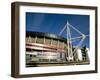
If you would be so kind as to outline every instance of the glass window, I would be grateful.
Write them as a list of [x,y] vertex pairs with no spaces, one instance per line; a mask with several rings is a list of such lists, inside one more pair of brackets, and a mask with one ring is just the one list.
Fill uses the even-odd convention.
[[38,43],[43,44],[44,42],[44,38],[41,38],[37,37],[37,39],[36,43]]
[[58,41],[56,40],[52,40],[52,45],[58,46],[57,45]]
[[63,42],[61,41],[59,41],[59,47],[63,48]]
[[32,43],[35,43],[35,37],[32,37]]
[[40,62],[48,62],[50,60],[48,59],[39,59]]
[[57,62],[57,59],[50,59],[51,62]]
[[45,38],[45,44],[46,44],[50,45],[51,43],[51,39],[49,39]]

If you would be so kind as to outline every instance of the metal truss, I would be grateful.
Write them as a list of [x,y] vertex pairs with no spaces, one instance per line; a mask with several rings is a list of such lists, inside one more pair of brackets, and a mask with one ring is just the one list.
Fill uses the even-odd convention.
[[[67,42],[67,46],[68,58],[66,59],[71,60],[73,60],[73,57],[76,56],[77,52],[76,54],[77,49],[81,46],[83,42],[86,38],[86,37],[90,35],[86,35],[84,34],[80,31],[70,24],[69,24],[68,20],[66,24],[60,32],[59,35],[62,35],[63,32],[66,31]],[[71,33],[72,35],[70,28],[71,30],[71,28],[78,33],[80,34],[78,35],[82,35],[77,37],[72,38]],[[72,45],[75,40],[78,40],[76,39],[80,39],[79,43],[76,45],[74,51],[72,51],[72,47],[73,49]]]

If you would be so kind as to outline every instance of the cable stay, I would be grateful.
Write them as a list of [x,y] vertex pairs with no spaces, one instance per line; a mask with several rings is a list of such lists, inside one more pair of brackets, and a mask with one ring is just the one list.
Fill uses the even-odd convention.
[[[86,35],[84,34],[80,31],[70,24],[69,24],[68,20],[67,22],[63,28],[60,32],[59,35],[61,36],[64,31],[66,31],[67,45],[67,50],[66,50],[68,53],[68,57],[66,58],[70,61],[71,60],[72,62],[74,55],[75,57],[77,53],[76,52],[79,47],[80,49],[80,47],[85,39],[87,39],[85,38],[89,36],[90,35]],[[75,31],[80,35],[82,36],[74,37],[72,38],[71,34],[72,36],[71,30],[71,28]],[[78,40],[76,39],[80,39],[79,43],[76,45],[74,51],[72,51],[73,46],[72,45],[73,41]]]

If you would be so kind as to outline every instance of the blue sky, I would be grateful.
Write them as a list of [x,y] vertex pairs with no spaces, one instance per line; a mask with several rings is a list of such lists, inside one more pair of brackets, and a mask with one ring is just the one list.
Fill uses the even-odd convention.
[[[38,13],[26,12],[26,31],[32,31],[43,32],[52,33],[58,35],[59,35],[59,33],[67,22],[67,21],[72,25],[83,33],[87,35],[89,35],[89,15],[79,15],[75,14],[77,15],[65,14],[58,14],[42,13]],[[75,31],[72,29],[71,28],[72,37],[76,37],[80,35]],[[85,45],[88,47],[89,47],[89,37],[87,37],[84,42],[82,46]],[[64,32],[63,31],[62,36],[66,38],[66,32]],[[72,44],[75,45],[80,41],[78,39],[77,41]]]

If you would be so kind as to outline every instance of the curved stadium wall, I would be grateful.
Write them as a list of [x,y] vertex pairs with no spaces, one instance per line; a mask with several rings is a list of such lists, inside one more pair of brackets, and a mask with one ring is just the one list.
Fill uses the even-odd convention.
[[66,49],[65,49],[67,45],[67,40],[64,38],[63,37],[52,34],[39,32],[27,32],[26,35],[26,48],[27,62],[30,61],[27,59],[31,58],[33,61],[42,62],[57,62],[60,61],[58,62],[63,61],[67,58],[65,58]]
[[[67,46],[67,39],[61,36],[58,36],[54,34],[45,33],[41,32],[26,32],[26,65],[37,65],[34,63],[54,63],[52,64],[57,63],[62,63],[60,64],[65,63],[66,65],[66,62],[70,61],[72,61],[68,59],[69,56]],[[73,61],[76,61],[76,62],[73,62],[76,64],[77,60],[78,62],[79,60],[83,61],[85,59],[86,62],[86,58],[87,59],[89,59],[85,57],[82,56],[81,49],[80,49],[78,50],[77,51],[77,56],[76,54],[73,58]],[[79,59],[78,54],[80,55],[81,53],[81,57],[83,58]],[[87,63],[89,61],[87,60]],[[72,64],[72,63],[68,63],[71,64]]]

